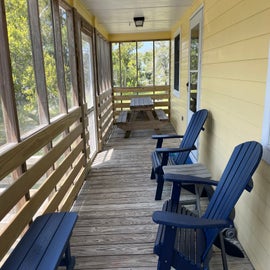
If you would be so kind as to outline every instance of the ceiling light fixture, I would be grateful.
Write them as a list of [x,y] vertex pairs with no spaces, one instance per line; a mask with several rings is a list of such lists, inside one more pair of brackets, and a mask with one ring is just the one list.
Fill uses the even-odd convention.
[[134,22],[136,27],[143,27],[144,21],[144,17],[134,17]]

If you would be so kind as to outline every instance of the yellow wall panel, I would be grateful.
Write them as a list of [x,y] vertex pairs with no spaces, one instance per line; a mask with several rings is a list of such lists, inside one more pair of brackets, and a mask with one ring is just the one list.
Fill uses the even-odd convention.
[[220,63],[205,65],[203,63],[202,77],[204,76],[213,78],[228,79],[235,80],[265,82],[266,78],[266,71],[268,62],[266,58],[261,60],[252,60],[232,62],[224,63]]
[[[222,20],[222,16],[226,16],[227,13],[240,3],[241,3],[242,0],[236,0],[232,1],[207,1],[205,3],[205,23],[206,25],[214,21],[213,25],[217,23],[214,22],[215,20],[219,21],[220,17]],[[211,29],[211,32],[214,33],[215,31]],[[204,36],[207,36],[207,32],[206,35]]]
[[[255,16],[248,17],[246,20],[243,20],[236,24],[230,26],[217,33],[209,34],[207,38],[204,39],[203,44],[203,50],[206,51],[211,49],[216,48],[230,44],[255,37],[256,37],[270,33],[269,24],[270,12],[270,8],[268,8],[263,11]],[[204,33],[211,31],[211,25],[206,25],[204,29]]]
[[253,0],[238,0],[236,1],[225,1],[227,2],[222,1],[218,2],[211,10],[206,10],[205,14],[206,18],[210,18],[204,23],[206,24],[205,37],[206,39],[210,35],[221,32],[225,29],[230,27],[236,24],[246,20],[246,18],[252,17],[261,16],[260,13],[265,11],[267,7],[270,8],[270,1],[266,0],[255,1]]
[[[215,48],[210,50],[204,51],[203,56],[203,60],[204,65],[207,64],[222,62],[228,62],[245,60],[249,60],[265,58],[265,53],[268,49],[269,43],[269,34],[263,35],[258,37],[254,37],[250,39],[240,41],[236,43],[232,43],[224,46]],[[260,45],[260,50],[257,50],[258,42]]]
[[[256,202],[252,194],[244,193],[242,198],[240,200],[236,209],[236,221],[238,232],[238,236],[241,240],[241,244],[245,246],[245,250],[249,255],[252,260],[254,266],[256,270],[259,269],[267,269],[269,262],[269,242],[270,240],[269,235],[269,231],[264,224],[265,220],[255,218],[253,210],[249,208],[248,202],[251,201]],[[242,228],[247,226],[248,223],[249,229],[249,234],[247,235],[245,230],[242,230]],[[246,209],[244,214],[240,209]],[[259,207],[257,204],[257,209]]]
[[263,82],[242,81],[238,80],[230,80],[218,78],[207,78],[203,77],[202,91],[203,95],[202,96],[202,100],[211,100],[212,92],[216,92],[225,95],[233,96],[237,99],[241,99],[242,101],[251,102],[261,105],[264,101],[265,93],[265,83]]

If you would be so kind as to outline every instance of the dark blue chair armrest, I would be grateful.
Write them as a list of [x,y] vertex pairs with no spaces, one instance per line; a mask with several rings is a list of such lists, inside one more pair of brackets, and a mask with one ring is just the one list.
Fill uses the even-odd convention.
[[210,179],[211,178],[206,178],[195,176],[179,174],[164,174],[164,180],[176,183],[195,184],[201,184],[212,185],[217,186],[218,182],[218,181]]
[[203,229],[212,228],[225,228],[227,227],[231,224],[229,220],[219,220],[207,219],[200,217],[196,217],[187,215],[183,215],[175,213],[163,211],[155,211],[153,214],[152,218],[155,223],[164,225],[169,226],[173,226],[179,228],[199,228]]
[[158,148],[154,150],[158,153],[178,153],[187,151],[196,150],[196,146],[191,147],[193,148],[180,148],[182,149],[178,148]]
[[183,135],[173,134],[154,134],[156,135],[152,135],[152,139],[163,139],[178,138],[183,138]]
[[184,137],[183,135],[173,134],[161,134],[159,135],[152,135],[152,139],[157,139],[156,148],[160,148],[162,147],[163,139],[179,138],[183,138]]

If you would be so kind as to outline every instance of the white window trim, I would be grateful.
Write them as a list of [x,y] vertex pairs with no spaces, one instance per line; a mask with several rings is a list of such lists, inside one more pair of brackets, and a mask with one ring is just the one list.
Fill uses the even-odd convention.
[[[178,85],[179,90],[173,89],[173,94],[174,96],[179,98],[180,96],[180,87],[181,75],[180,77],[181,73],[180,71],[181,67],[181,37],[182,39],[181,34],[181,29],[179,29],[179,30],[175,32],[173,39],[173,50],[172,50],[174,53],[174,47],[175,45],[174,41],[176,36],[179,35],[179,87]],[[173,83],[173,87],[174,89],[174,85]]]
[[266,93],[265,98],[264,113],[263,126],[262,137],[263,153],[263,160],[265,160],[269,165],[270,163],[270,105],[269,107],[270,101],[270,43],[269,45],[268,64],[267,78],[266,85]]

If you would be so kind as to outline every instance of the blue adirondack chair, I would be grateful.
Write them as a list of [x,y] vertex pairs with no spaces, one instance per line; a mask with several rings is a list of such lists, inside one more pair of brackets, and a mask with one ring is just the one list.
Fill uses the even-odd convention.
[[[211,257],[211,252],[212,246],[218,236],[220,240],[222,251],[223,268],[227,269],[226,255],[224,251],[223,230],[231,225],[230,215],[235,205],[245,188],[249,190],[250,181],[261,159],[262,153],[262,146],[257,142],[251,141],[239,145],[235,148],[218,184],[213,180],[207,180],[203,178],[184,175],[164,175],[164,179],[173,182],[176,190],[175,197],[165,203],[163,207],[163,211],[156,211],[153,215],[153,221],[160,224],[158,230],[154,249],[154,253],[159,256],[158,267],[159,270],[168,270],[172,267],[183,270],[209,269],[209,264]],[[205,212],[202,217],[198,217],[184,207],[178,205],[178,209],[172,209],[177,206],[173,200],[178,200],[179,190],[183,183],[190,183],[216,185],[216,188]]]
[[[163,187],[164,183],[162,166],[169,165],[179,165],[187,163],[189,155],[191,151],[196,149],[195,143],[201,130],[204,130],[203,126],[206,120],[208,115],[208,111],[206,109],[202,109],[193,114],[188,126],[184,135],[171,134],[159,135],[153,135],[152,138],[157,140],[156,148],[154,152],[151,154],[152,164],[151,179],[156,179],[157,183],[157,187],[156,191],[155,200],[160,200],[162,195]],[[162,148],[162,144],[164,139],[170,139],[173,138],[182,138],[179,148]]]

